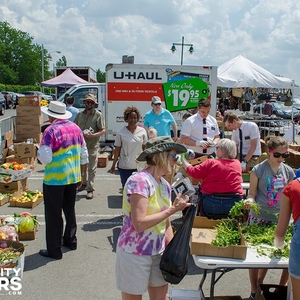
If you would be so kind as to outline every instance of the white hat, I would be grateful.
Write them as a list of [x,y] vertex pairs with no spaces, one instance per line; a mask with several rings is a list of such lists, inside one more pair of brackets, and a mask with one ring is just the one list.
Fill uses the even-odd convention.
[[155,104],[153,105],[157,104],[161,104],[162,103],[161,98],[157,96],[153,96],[152,99],[152,104]]
[[42,112],[54,118],[61,119],[69,119],[72,115],[72,113],[66,110],[66,106],[64,103],[57,101],[51,101],[48,107],[46,106],[42,106],[41,108]]

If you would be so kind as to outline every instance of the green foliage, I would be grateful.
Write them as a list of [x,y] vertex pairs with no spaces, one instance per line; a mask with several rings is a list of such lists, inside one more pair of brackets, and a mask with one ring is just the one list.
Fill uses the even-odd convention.
[[[235,203],[231,209],[230,208],[229,215],[232,219],[233,218],[239,217],[244,215],[243,209],[247,209],[245,206],[244,200],[240,200],[242,201],[235,202]],[[257,203],[253,203],[251,204],[247,204],[248,207],[249,205],[248,209],[253,209],[256,214],[258,214],[260,210],[260,208],[258,204]]]
[[21,84],[19,85],[35,84],[41,80],[41,47],[33,43],[33,38],[28,33],[12,28],[9,23],[5,21],[6,22],[0,22],[0,66],[1,70],[0,75],[0,82],[6,84]]
[[238,229],[238,223],[236,220],[232,219],[225,219],[220,222],[216,227],[217,231],[217,234],[215,238],[211,243],[212,245],[220,247],[227,247],[231,245],[239,245],[241,241],[241,235]]
[[106,81],[106,76],[105,72],[100,71],[100,69],[98,69],[96,70],[96,74],[97,82],[100,83],[105,83]]

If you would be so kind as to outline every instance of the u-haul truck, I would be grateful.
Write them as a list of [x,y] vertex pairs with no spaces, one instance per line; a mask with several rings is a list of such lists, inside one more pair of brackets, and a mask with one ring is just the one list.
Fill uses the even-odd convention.
[[[193,112],[197,106],[199,100],[203,98],[209,98],[212,104],[211,113],[214,117],[216,110],[217,70],[217,67],[207,66],[158,65],[126,64],[108,64],[106,67],[106,83],[76,85],[65,93],[74,96],[75,100],[74,106],[80,108],[84,108],[83,100],[86,93],[92,93],[98,98],[98,109],[101,110],[105,117],[106,131],[105,142],[114,141],[117,131],[127,124],[123,118],[123,113],[126,107],[131,106],[135,106],[140,110],[142,117],[151,109],[151,97],[158,96],[162,99],[164,107],[171,111],[180,131],[182,123],[182,116],[188,111]],[[143,126],[143,117],[139,124]],[[58,100],[63,100],[63,96]]]

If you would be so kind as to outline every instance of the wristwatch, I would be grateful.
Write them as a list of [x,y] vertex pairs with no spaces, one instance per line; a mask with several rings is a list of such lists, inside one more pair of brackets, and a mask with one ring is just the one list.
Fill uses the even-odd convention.
[[247,160],[245,159],[243,159],[243,162],[247,164]]

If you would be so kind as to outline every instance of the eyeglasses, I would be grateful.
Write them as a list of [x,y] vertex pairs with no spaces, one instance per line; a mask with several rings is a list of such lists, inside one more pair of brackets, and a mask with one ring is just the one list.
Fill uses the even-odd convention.
[[155,106],[161,106],[161,103],[155,103],[157,104],[152,104]]
[[169,153],[169,157],[170,156],[176,161],[178,161],[179,157],[179,155],[173,153]]
[[275,152],[271,149],[269,149],[269,152],[272,153],[275,158],[281,158],[279,157],[285,158],[289,157],[289,153],[288,151],[284,153]]

